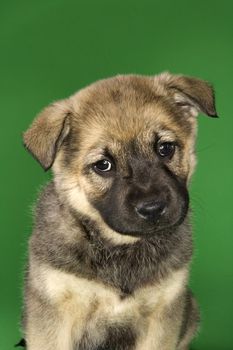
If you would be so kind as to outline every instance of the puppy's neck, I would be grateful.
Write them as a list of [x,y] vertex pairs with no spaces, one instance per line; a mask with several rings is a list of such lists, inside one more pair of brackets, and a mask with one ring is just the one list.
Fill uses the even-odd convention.
[[[33,253],[42,261],[46,262],[56,268],[81,277],[94,279],[115,288],[120,289],[123,294],[132,294],[136,289],[148,284],[154,283],[164,277],[168,276],[171,271],[177,270],[188,264],[191,258],[192,250],[192,240],[187,217],[180,226],[173,230],[167,230],[151,237],[147,238],[142,238],[132,242],[117,244],[103,236],[96,222],[82,216],[73,211],[60,201],[53,184],[49,184],[42,194],[37,209],[37,224],[39,235],[36,230],[31,243]],[[39,244],[45,240],[46,244]],[[42,231],[39,229],[43,227]]]
[[92,266],[98,279],[107,284],[119,288],[124,295],[132,294],[134,290],[140,287],[160,280],[167,277],[171,271],[180,269],[188,263],[191,257],[192,251],[191,233],[185,220],[180,227],[174,228],[146,238],[141,238],[134,242],[130,243],[115,244],[109,239],[103,236],[98,227],[96,222],[84,216],[78,216],[77,219],[88,246],[86,253],[89,257]]

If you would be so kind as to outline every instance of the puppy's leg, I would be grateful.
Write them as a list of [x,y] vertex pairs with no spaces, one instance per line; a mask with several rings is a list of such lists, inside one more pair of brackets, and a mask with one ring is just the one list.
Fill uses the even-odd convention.
[[183,306],[183,299],[181,295],[170,305],[162,306],[161,310],[156,310],[150,317],[148,328],[146,327],[139,339],[138,345],[135,350],[148,350],[152,349],[161,350],[175,350],[177,346],[178,338],[182,320]]
[[56,308],[57,307],[52,306],[35,291],[31,291],[27,293],[27,301],[24,328],[25,337],[27,346],[27,350],[72,350],[71,327],[71,323],[67,317],[62,316]]
[[157,321],[153,325],[153,334],[157,336],[153,340],[153,335],[149,330],[148,334],[148,338],[146,342],[139,346],[137,350],[159,349],[162,350],[189,350],[189,346],[197,330],[198,326],[199,316],[198,307],[196,302],[190,291],[187,291],[184,295],[180,297],[171,305],[167,307],[159,317]]
[[186,298],[186,302],[184,312],[183,322],[181,330],[180,339],[177,349],[178,350],[188,350],[190,344],[198,329],[200,317],[199,315],[199,311],[197,303],[190,290],[187,293]]

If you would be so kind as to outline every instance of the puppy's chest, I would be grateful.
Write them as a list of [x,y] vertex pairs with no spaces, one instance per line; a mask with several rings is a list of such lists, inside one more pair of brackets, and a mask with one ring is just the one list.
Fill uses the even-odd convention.
[[[66,273],[51,269],[45,269],[42,274],[42,280],[40,285],[50,302],[55,306],[62,321],[70,329],[73,342],[78,343],[77,348],[86,349],[86,345],[91,343],[94,348],[98,349],[98,344],[102,344],[101,349],[116,348],[109,341],[118,343],[123,342],[120,348],[125,349],[136,349],[135,345],[138,338],[145,337],[151,327],[155,327],[167,306],[181,293],[185,284],[187,270],[180,270],[170,275],[167,279],[153,285],[141,288],[135,291],[133,295],[122,297],[119,291],[94,281],[76,277]],[[128,343],[124,344],[126,338]]]

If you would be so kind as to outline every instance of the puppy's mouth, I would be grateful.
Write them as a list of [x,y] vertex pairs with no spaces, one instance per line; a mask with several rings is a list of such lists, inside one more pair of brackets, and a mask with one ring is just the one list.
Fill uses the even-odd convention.
[[135,217],[135,215],[129,216],[122,215],[108,216],[105,212],[100,214],[102,218],[106,225],[119,234],[132,236],[139,237],[149,237],[161,234],[165,231],[171,231],[182,224],[188,212],[188,202],[187,202],[177,210],[176,215],[172,214],[170,210],[164,207],[159,216],[154,215],[146,216],[141,213]]

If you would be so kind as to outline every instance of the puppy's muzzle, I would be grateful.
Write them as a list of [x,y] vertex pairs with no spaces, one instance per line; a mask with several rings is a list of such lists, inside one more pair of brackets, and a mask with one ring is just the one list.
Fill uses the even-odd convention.
[[140,202],[135,206],[135,210],[138,215],[142,218],[149,221],[156,221],[165,213],[166,209],[166,203],[163,201],[155,200],[153,201],[146,201]]

